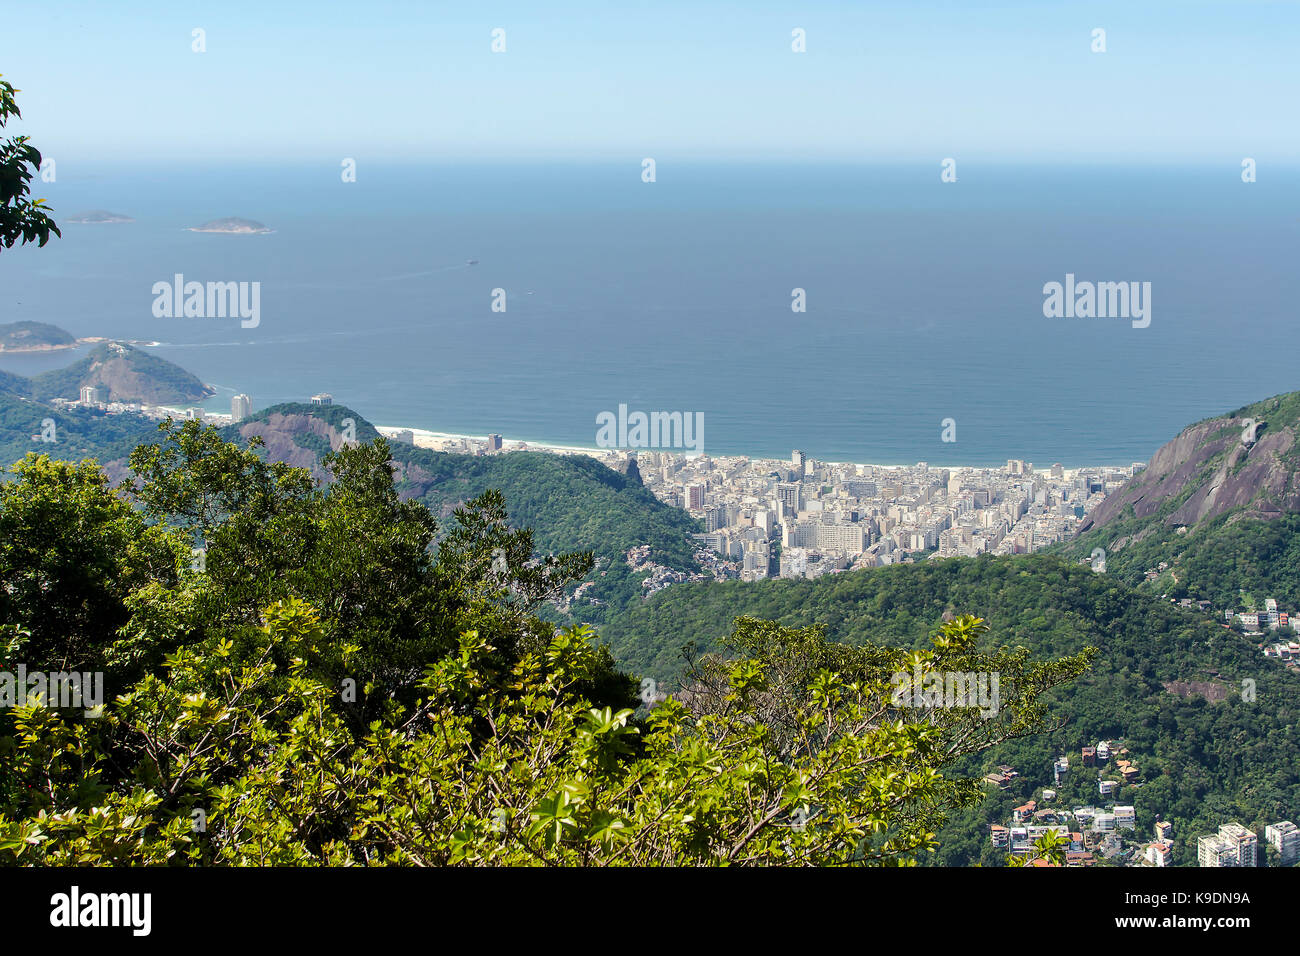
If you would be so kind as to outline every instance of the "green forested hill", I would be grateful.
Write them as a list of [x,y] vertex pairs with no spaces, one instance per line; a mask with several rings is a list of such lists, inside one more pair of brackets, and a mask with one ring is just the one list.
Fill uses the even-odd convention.
[[[1107,550],[1107,570],[1151,593],[1211,601],[1215,610],[1251,606],[1262,610],[1264,598],[1277,598],[1283,608],[1300,608],[1300,515],[1290,514],[1267,521],[1224,515],[1181,535],[1175,532],[1153,535],[1121,550]],[[1082,538],[1065,553],[1085,555],[1108,539],[1105,528]],[[1157,568],[1162,561],[1170,566],[1149,582],[1144,581],[1145,570]]]
[[[998,644],[1023,645],[1041,659],[1071,653],[1091,644],[1101,651],[1089,674],[1060,691],[1052,712],[1066,721],[1058,731],[1003,745],[967,771],[980,774],[1005,761],[1023,774],[1008,792],[994,792],[984,807],[953,820],[941,837],[939,861],[951,864],[1001,860],[988,852],[987,823],[1004,821],[1012,808],[1050,781],[1052,758],[1070,753],[1076,776],[1061,789],[1063,801],[1097,802],[1096,772],[1079,769],[1079,749],[1100,739],[1124,738],[1142,772],[1140,787],[1124,787],[1117,801],[1137,806],[1139,831],[1149,833],[1157,812],[1175,823],[1179,862],[1187,863],[1188,835],[1212,831],[1230,818],[1249,825],[1300,815],[1300,677],[1265,659],[1255,647],[1222,626],[1069,561],[1034,555],[1010,558],[952,559],[833,575],[815,580],[676,585],[626,613],[610,615],[600,631],[618,659],[639,673],[670,683],[681,671],[680,647],[691,639],[707,650],[728,632],[735,617],[749,615],[792,625],[825,624],[829,638],[853,644],[869,642],[920,647],[946,612],[978,614],[989,621]],[[1171,681],[1195,681],[1224,688],[1228,698],[1213,703],[1199,696],[1179,697],[1162,686]],[[1241,680],[1255,680],[1256,701],[1243,701]]]
[[[7,466],[31,452],[47,455],[55,460],[72,461],[93,458],[103,463],[125,458],[137,444],[156,440],[157,424],[136,415],[109,415],[101,411],[79,408],[55,408],[0,389],[0,466]],[[42,422],[50,418],[55,424],[53,443],[33,439],[42,434]]]
[[[424,490],[418,498],[435,511],[477,495],[488,488],[500,488],[520,521],[535,528],[539,541],[571,548],[582,544],[603,554],[620,554],[641,544],[651,544],[658,559],[676,568],[694,567],[690,535],[700,530],[696,521],[683,511],[660,503],[646,488],[591,458],[518,451],[499,456],[473,456],[448,454],[397,445],[393,457],[409,466],[407,481]],[[421,472],[417,480],[411,477],[417,469]]]
[[17,396],[31,396],[31,381],[25,377],[0,369],[0,394],[6,393]]
[[[593,620],[612,610],[639,605],[644,573],[632,572],[625,560],[627,549],[650,544],[652,560],[679,571],[697,571],[691,535],[702,529],[685,511],[665,505],[637,482],[588,457],[519,452],[498,456],[473,456],[446,454],[397,445],[393,456],[407,465],[407,485],[436,515],[491,488],[503,490],[514,525],[533,528],[539,549],[550,552],[592,550],[599,561],[589,580],[595,585],[583,598],[603,602],[603,607],[583,603],[574,612]],[[413,485],[411,475],[419,476]]]
[[[419,500],[444,521],[455,506],[492,488],[503,491],[514,526],[533,528],[537,546],[545,552],[593,551],[601,561],[595,573],[595,597],[621,605],[640,594],[640,586],[623,561],[628,548],[650,544],[654,560],[679,570],[696,570],[691,535],[702,529],[686,512],[664,505],[640,484],[588,457],[522,452],[485,456],[442,453],[390,441],[399,491],[405,496]],[[346,406],[323,406],[289,403],[268,408],[227,430],[227,438],[262,437],[268,457],[315,469],[320,479],[319,459],[341,440],[346,420],[351,419],[354,437],[363,444],[380,436],[370,423]]]
[[191,373],[169,361],[123,343],[109,342],[96,347],[86,357],[64,368],[45,372],[30,379],[32,394],[42,400],[57,398],[77,400],[81,385],[96,385],[107,388],[109,401],[161,404],[199,401],[214,393],[203,382]]
[[[1193,642],[1227,633],[1201,616],[1192,615],[1132,590],[1113,576],[1095,574],[1086,567],[1054,557],[1030,556],[940,560],[828,575],[813,581],[801,579],[678,585],[656,595],[635,610],[609,619],[601,632],[621,658],[642,670],[654,670],[664,680],[675,665],[677,647],[666,646],[670,635],[686,633],[706,649],[728,632],[734,617],[746,614],[795,626],[823,623],[832,639],[848,643],[867,641],[910,646],[923,645],[945,612],[980,614],[1006,640],[1051,653],[1072,652],[1089,643],[1102,647],[1122,638],[1119,648],[1128,653],[1150,635],[1161,639],[1141,652],[1169,668],[1186,669],[1192,664],[1182,653]],[[1178,646],[1168,644],[1173,634],[1183,635]]]

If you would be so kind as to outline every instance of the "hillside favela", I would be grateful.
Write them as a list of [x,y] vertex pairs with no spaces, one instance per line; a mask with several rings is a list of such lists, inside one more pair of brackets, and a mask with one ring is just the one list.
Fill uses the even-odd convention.
[[[1080,869],[1083,932],[1185,929],[1223,940],[1282,919],[1300,855],[1300,379],[1296,375],[1300,161],[1293,54],[1300,12],[1293,4],[952,4],[925,0],[750,10],[720,5],[497,4],[487,11],[381,2],[358,24],[343,8],[60,4],[11,11],[0,54],[0,880],[33,933],[193,939],[191,900],[209,893],[236,900],[214,940],[249,932],[264,894],[301,911],[387,906],[412,927],[431,892],[468,917],[492,912],[447,870],[582,868],[642,869],[818,868],[827,894],[866,891],[903,915],[939,892],[972,928],[1028,886],[1061,901],[1068,874],[990,874],[1009,869]],[[292,931],[338,944],[355,931],[311,918]],[[1068,912],[1046,904],[1024,918],[1048,931]],[[546,883],[521,907],[553,924]],[[202,117],[158,138],[157,115]],[[1106,118],[1083,136],[1071,110]],[[19,35],[60,41],[39,52]]]

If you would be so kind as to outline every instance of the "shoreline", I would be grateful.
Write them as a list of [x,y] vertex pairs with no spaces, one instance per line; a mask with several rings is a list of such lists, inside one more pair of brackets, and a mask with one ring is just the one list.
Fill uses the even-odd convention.
[[[629,454],[654,453],[685,454],[687,458],[700,457],[708,453],[687,453],[682,449],[639,448],[635,449],[566,445],[516,438],[507,438],[503,434],[501,454],[522,451],[533,451],[557,454],[574,454],[587,455],[598,460],[616,456],[622,459]],[[406,431],[413,433],[414,446],[436,451],[445,451],[442,445],[452,442],[468,443],[473,442],[484,443],[488,436],[446,432],[409,426],[374,424],[375,429],[386,438],[392,439],[393,432]],[[830,466],[851,466],[896,470],[914,469],[918,463],[904,464],[891,464],[824,460],[809,456]],[[927,463],[928,468],[952,471],[999,471],[1005,465],[944,465]],[[1069,467],[1062,466],[1066,475],[1108,469],[1124,469],[1132,467],[1132,463],[1122,464],[1097,464]],[[707,454],[714,459],[746,458],[751,461],[787,462],[784,457],[768,457],[740,454]],[[1035,472],[1048,469],[1035,467]]]
[[[611,461],[625,460],[630,454],[655,453],[682,455],[688,460],[700,457],[716,459],[743,459],[753,462],[790,463],[786,456],[767,457],[753,454],[688,452],[679,448],[604,448],[593,446],[561,444],[549,441],[502,437],[502,448],[497,454],[532,452],[566,455],[585,455],[612,467]],[[373,424],[376,432],[392,441],[396,432],[410,431],[413,446],[433,451],[457,454],[483,453],[481,448],[446,448],[448,444],[469,445],[486,443],[487,435],[452,432],[402,425]],[[954,472],[996,472],[1005,469],[1005,463],[975,464],[942,464],[927,462],[895,463],[836,461],[808,456],[828,466],[880,469],[891,471],[911,471],[923,463],[928,469]],[[229,387],[219,388],[205,383],[206,387],[215,391],[206,398],[184,406],[149,404],[149,408],[167,413],[178,419],[184,419],[189,411],[198,410],[206,417],[229,420],[231,414],[204,407],[214,396],[224,391],[233,394],[235,390]],[[1146,462],[1098,463],[1075,466],[1062,466],[1063,475],[1073,478],[1080,474],[1110,470],[1130,470],[1135,463],[1145,466]],[[1051,466],[1035,466],[1033,474],[1049,472]]]
[[[437,450],[432,443],[461,442],[486,442],[487,435],[474,435],[444,432],[401,425],[376,425],[375,429],[386,438],[391,438],[393,433],[401,431],[410,431],[416,440],[415,446]],[[516,446],[511,451],[539,451],[563,454],[581,454],[597,457],[620,453],[621,449],[604,449],[593,446],[580,446],[564,445],[502,436],[502,452],[506,451],[509,446]],[[421,445],[421,440],[427,443]],[[646,449],[652,451],[658,449]]]
[[0,344],[0,354],[6,355],[27,354],[35,354],[75,349],[82,346],[103,343],[111,340],[104,337],[95,337],[79,338],[70,343],[44,344],[21,347],[6,347]]

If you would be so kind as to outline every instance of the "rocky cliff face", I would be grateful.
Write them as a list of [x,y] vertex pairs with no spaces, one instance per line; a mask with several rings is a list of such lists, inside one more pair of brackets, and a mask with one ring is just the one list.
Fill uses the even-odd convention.
[[1151,524],[1131,537],[1135,542],[1161,526],[1190,528],[1229,512],[1233,520],[1248,519],[1270,520],[1289,512],[1300,512],[1300,479],[1297,474],[1296,442],[1298,428],[1295,413],[1300,393],[1292,393],[1252,405],[1235,413],[1192,425],[1156,452],[1146,468],[1092,512],[1080,528],[1081,535],[1127,517],[1150,520]]
[[317,480],[324,482],[329,478],[316,451],[298,444],[297,437],[303,435],[314,435],[326,441],[331,451],[336,451],[342,446],[343,434],[327,422],[308,414],[271,412],[265,421],[249,421],[238,426],[239,435],[245,439],[258,437],[263,440],[267,459],[309,470]]
[[[263,440],[268,458],[310,471],[315,478],[323,483],[329,481],[330,476],[319,460],[326,444],[330,451],[338,451],[346,439],[341,428],[320,416],[319,412],[286,412],[272,411],[262,420],[252,420],[237,425],[238,433],[244,440],[255,436]],[[438,478],[416,463],[395,459],[391,462],[401,498],[420,498],[437,483]],[[353,413],[353,430],[358,440],[369,441],[378,435],[371,425]],[[447,506],[439,516],[446,517],[451,513],[452,506]],[[322,439],[316,448],[311,447],[311,437]],[[401,456],[403,446],[393,445],[395,452]]]
[[640,484],[644,484],[635,456],[629,456],[626,460],[618,465],[615,470]]

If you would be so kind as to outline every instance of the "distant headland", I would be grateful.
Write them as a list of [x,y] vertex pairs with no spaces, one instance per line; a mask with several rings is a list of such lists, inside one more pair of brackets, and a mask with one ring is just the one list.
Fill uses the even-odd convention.
[[210,221],[195,227],[189,227],[189,231],[209,233],[242,234],[268,234],[274,231],[263,224],[253,220],[235,217],[229,217]]

